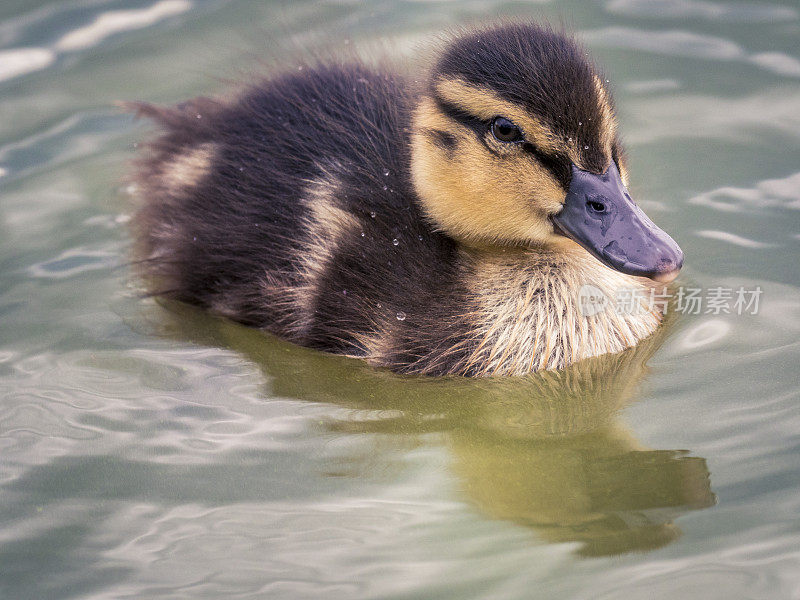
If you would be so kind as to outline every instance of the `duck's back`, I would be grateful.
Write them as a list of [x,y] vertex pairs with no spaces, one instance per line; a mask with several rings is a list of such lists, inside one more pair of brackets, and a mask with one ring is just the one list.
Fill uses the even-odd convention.
[[233,100],[224,103],[202,98],[168,109],[138,104],[139,112],[158,121],[166,132],[149,144],[135,177],[143,204],[135,220],[137,255],[154,293],[194,304],[252,326],[262,327],[304,345],[351,354],[410,352],[417,357],[430,353],[429,343],[417,337],[407,350],[389,339],[405,338],[404,330],[426,328],[424,321],[441,321],[437,306],[453,308],[446,298],[455,293],[455,246],[450,239],[431,230],[419,210],[408,177],[408,132],[407,87],[400,77],[358,65],[308,68],[255,85]]

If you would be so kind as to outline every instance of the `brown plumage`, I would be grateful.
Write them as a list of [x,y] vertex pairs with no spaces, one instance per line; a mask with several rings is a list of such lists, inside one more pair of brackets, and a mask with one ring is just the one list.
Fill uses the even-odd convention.
[[[442,51],[422,87],[413,85],[400,74],[353,61],[321,63],[255,83],[231,100],[199,98],[170,109],[135,103],[137,112],[155,120],[165,131],[148,144],[134,174],[142,204],[134,221],[136,257],[151,293],[195,305],[312,348],[364,358],[371,363],[411,374],[505,375],[560,368],[584,358],[624,350],[652,333],[661,319],[657,309],[621,315],[611,310],[585,317],[578,308],[578,292],[585,283],[597,287],[612,301],[620,290],[648,291],[651,284],[636,273],[667,280],[681,266],[654,226],[632,205],[617,209],[608,186],[627,178],[610,95],[584,50],[565,34],[532,24],[505,24],[457,36]],[[578,180],[594,185],[580,190],[604,237],[563,218],[574,205]],[[614,233],[626,217],[638,227],[628,242]],[[634,255],[636,235],[641,235],[646,260]]]

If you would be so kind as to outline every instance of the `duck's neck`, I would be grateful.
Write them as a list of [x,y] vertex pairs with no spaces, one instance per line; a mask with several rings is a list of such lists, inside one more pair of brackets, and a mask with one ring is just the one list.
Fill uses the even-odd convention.
[[579,360],[608,353],[616,353],[633,346],[656,330],[661,320],[661,310],[651,295],[651,287],[646,281],[610,270],[577,245],[553,250],[530,248],[492,248],[462,247],[464,279],[471,294],[479,331],[478,344],[469,362],[483,375],[517,375],[539,370],[562,368]]

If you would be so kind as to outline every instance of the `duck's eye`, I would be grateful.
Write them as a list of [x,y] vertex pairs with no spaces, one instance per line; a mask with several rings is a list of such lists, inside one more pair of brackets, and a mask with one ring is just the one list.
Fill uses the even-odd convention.
[[491,131],[495,138],[500,141],[505,143],[521,141],[523,138],[522,132],[519,127],[509,120],[503,117],[496,117],[491,124]]

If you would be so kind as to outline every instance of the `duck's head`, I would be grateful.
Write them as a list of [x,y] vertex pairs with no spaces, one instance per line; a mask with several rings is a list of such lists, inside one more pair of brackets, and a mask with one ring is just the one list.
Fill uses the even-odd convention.
[[469,33],[450,42],[432,69],[414,116],[412,134],[412,177],[425,212],[439,228],[462,242],[484,245],[538,245],[562,249],[576,242],[612,269],[665,282],[675,278],[684,259],[679,246],[634,203],[626,190],[627,178],[612,100],[604,81],[581,47],[563,34],[532,24],[506,24]]

